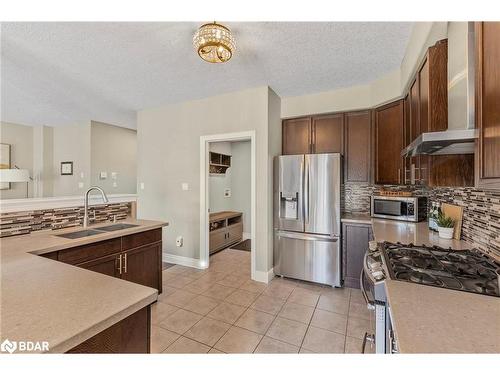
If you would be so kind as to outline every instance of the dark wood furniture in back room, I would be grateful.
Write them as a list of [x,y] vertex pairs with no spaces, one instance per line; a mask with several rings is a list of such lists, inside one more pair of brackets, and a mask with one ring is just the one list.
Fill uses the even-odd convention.
[[475,79],[476,85],[475,91],[476,97],[475,103],[476,127],[478,131],[478,139],[476,143],[476,182],[478,187],[490,189],[500,189],[500,72],[500,22],[477,22],[475,26],[476,44],[475,42],[476,54],[475,60],[476,75]]
[[243,237],[243,217],[241,212],[227,211],[222,211],[220,212],[210,213],[209,224],[209,253],[212,254],[217,251],[221,250],[241,241]]

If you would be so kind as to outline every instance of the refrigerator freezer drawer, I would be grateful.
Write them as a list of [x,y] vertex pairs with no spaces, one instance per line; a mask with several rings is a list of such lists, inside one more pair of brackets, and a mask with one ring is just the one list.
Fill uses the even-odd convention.
[[274,270],[275,274],[302,280],[320,283],[339,287],[341,286],[340,263],[340,246],[338,238],[334,238],[322,235],[315,235],[299,233],[276,231],[275,236],[274,259]]

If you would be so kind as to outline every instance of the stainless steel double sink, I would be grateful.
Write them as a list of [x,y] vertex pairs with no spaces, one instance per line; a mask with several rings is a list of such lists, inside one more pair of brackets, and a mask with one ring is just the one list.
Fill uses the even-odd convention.
[[116,223],[118,224],[114,224],[97,228],[90,229],[86,229],[78,231],[62,234],[57,235],[55,236],[70,239],[75,239],[92,236],[100,234],[104,232],[110,232],[120,230],[127,229],[140,226],[135,224],[121,223]]

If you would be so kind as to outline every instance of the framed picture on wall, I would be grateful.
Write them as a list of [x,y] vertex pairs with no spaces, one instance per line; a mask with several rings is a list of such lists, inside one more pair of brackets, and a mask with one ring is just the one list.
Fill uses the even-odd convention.
[[[11,146],[10,144],[0,143],[0,169],[10,169],[11,167]],[[10,189],[10,183],[8,182],[0,182],[0,190],[5,190]]]
[[73,162],[71,161],[67,161],[65,162],[61,162],[61,175],[73,175]]

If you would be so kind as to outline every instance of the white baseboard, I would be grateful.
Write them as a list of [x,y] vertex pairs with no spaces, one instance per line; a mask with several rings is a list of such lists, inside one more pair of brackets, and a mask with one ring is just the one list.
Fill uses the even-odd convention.
[[268,283],[273,279],[274,275],[274,270],[272,267],[272,269],[266,272],[262,271],[257,271],[256,269],[253,279],[256,281],[263,282],[267,284]]
[[242,237],[243,240],[251,239],[251,233],[247,232],[243,232]]
[[184,266],[196,268],[201,269],[205,269],[206,267],[200,259],[197,259],[170,254],[163,252],[162,254],[162,258],[163,262],[165,262]]

